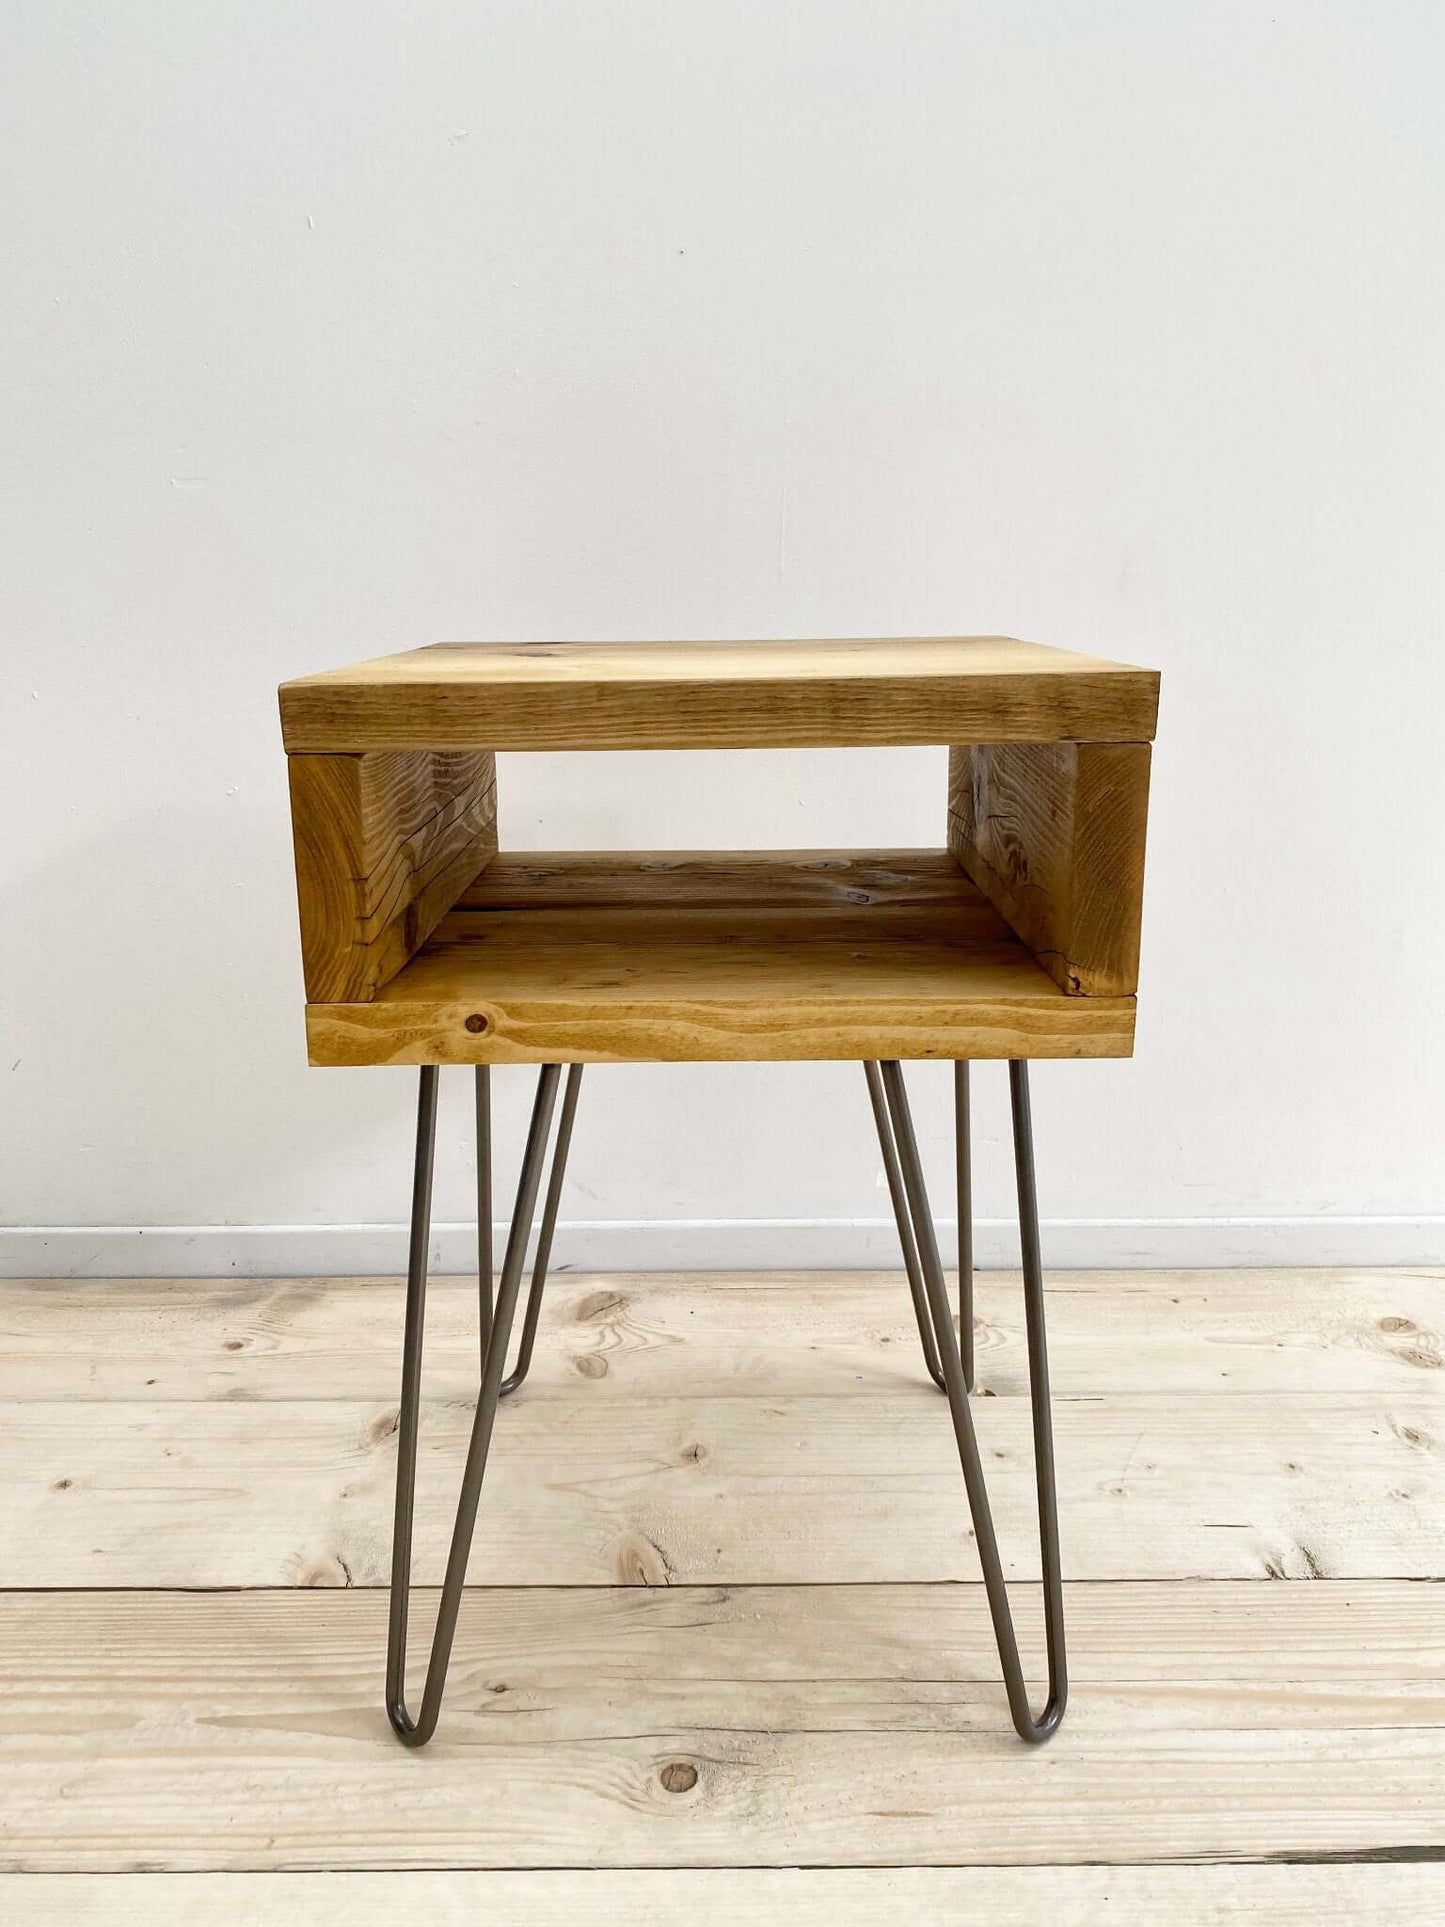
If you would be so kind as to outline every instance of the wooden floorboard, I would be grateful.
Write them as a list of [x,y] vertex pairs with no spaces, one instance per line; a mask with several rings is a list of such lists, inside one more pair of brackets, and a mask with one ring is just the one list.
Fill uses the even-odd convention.
[[[1440,1392],[1445,1364],[1445,1271],[1051,1272],[1047,1282],[1054,1396]],[[0,1380],[11,1400],[395,1399],[404,1290],[399,1278],[298,1279],[12,1280],[0,1286]],[[548,1286],[528,1399],[719,1397],[858,1396],[862,1390],[918,1383],[917,1337],[901,1273],[781,1274],[558,1276]],[[431,1281],[427,1306],[427,1386],[434,1397],[468,1398],[475,1393],[478,1348],[475,1283],[447,1277]],[[1017,1275],[982,1274],[976,1286],[976,1343],[980,1390],[1006,1396],[1028,1391],[1022,1302]]]
[[[423,1755],[396,1746],[380,1709],[401,1293],[388,1280],[0,1284],[0,1362],[8,1467],[1,1487],[0,1916],[35,1921],[401,1918],[777,1920],[842,1927],[903,1909],[913,1921],[1445,1920],[1445,1374],[1445,1272],[1064,1274],[1049,1289],[1073,1692],[1065,1729],[1046,1750],[1024,1748],[1009,1729],[944,1401],[921,1376],[906,1294],[896,1276],[561,1279],[550,1289],[534,1379],[501,1414],[441,1730]],[[980,1280],[980,1426],[1010,1573],[1037,1572],[1017,1280]],[[477,1370],[472,1290],[460,1281],[435,1288],[416,1567],[437,1579]],[[1038,1666],[1037,1586],[1014,1586],[1026,1658]]]
[[1445,1912],[1445,1867],[1420,1865],[1326,1864],[1281,1866],[970,1868],[964,1878],[954,1869],[799,1869],[253,1874],[0,1876],[0,1917],[45,1927],[255,1927],[258,1922],[305,1923],[305,1927],[395,1927],[401,1921],[434,1927],[636,1927],[640,1921],[708,1927],[873,1927],[890,1920],[923,1927],[1199,1927],[1321,1927],[1437,1927]]
[[[1433,1587],[1374,1585],[1072,1587],[1069,1600],[1075,1683],[1066,1741],[1036,1753],[1009,1730],[980,1587],[472,1591],[461,1620],[443,1729],[425,1755],[408,1754],[389,1737],[378,1702],[386,1604],[380,1592],[10,1595],[0,1602],[0,1643],[17,1672],[4,1704],[0,1849],[9,1868],[179,1868],[835,1864],[1197,1860],[1339,1851],[1393,1855],[1445,1850],[1445,1632]],[[679,1765],[694,1783],[670,1792]]]
[[[921,1374],[907,1387],[859,1387],[855,1398],[589,1400],[583,1386],[572,1403],[520,1394],[499,1413],[470,1575],[474,1584],[751,1583],[974,1579],[977,1570],[947,1403]],[[11,1585],[208,1587],[386,1583],[396,1445],[393,1401],[19,1402],[9,1413],[0,1530]],[[1401,1394],[1075,1398],[1058,1402],[1055,1431],[1066,1568],[1074,1579],[1434,1576],[1445,1500],[1440,1397]],[[1022,1578],[1038,1574],[1028,1401],[1001,1397],[977,1402],[1006,1570]],[[423,1415],[414,1569],[420,1581],[440,1581],[471,1419],[469,1401],[428,1402]]]

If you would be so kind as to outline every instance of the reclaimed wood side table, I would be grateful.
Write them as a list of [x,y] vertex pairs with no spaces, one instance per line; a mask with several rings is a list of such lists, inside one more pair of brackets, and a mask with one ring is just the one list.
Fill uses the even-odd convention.
[[[852,641],[436,645],[288,682],[279,693],[290,780],[311,1063],[421,1066],[401,1394],[386,1700],[396,1734],[415,1747],[435,1732],[498,1401],[523,1382],[531,1359],[583,1065],[621,1061],[856,1060],[863,1063],[926,1367],[948,1399],[1013,1723],[1024,1740],[1045,1741],[1063,1718],[1067,1676],[1027,1060],[1125,1056],[1132,1053],[1150,752],[1157,714],[1158,674],[1003,637]],[[495,751],[618,749],[951,745],[945,848],[901,850],[502,854],[497,850]],[[969,1403],[974,1378],[968,1064],[977,1058],[1009,1061],[1050,1685],[1042,1712],[1031,1713]],[[420,1710],[413,1718],[405,1698],[408,1606],[438,1070],[448,1063],[475,1066],[481,1381]],[[954,1063],[961,1306],[955,1331],[900,1063],[925,1057]],[[489,1066],[541,1065],[510,1230],[494,1291]],[[539,1197],[543,1211],[516,1364],[506,1373],[507,1351]]]

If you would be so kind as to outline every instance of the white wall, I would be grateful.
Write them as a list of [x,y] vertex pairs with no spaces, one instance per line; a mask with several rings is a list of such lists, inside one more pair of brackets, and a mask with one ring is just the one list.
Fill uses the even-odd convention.
[[[396,1072],[307,1072],[275,683],[293,674],[430,638],[1012,632],[1163,667],[1138,1058],[1131,1064],[1041,1067],[1034,1087],[1051,1255],[1087,1262],[1442,1258],[1442,518],[1445,514],[1445,145],[1440,8],[1396,0],[1090,0],[653,0],[10,1],[3,14],[4,501],[3,1170],[0,1211],[6,1263],[33,1271],[395,1266],[405,1208],[413,1079]],[[859,1073],[837,1067],[620,1068],[590,1074],[567,1216],[613,1227],[567,1235],[572,1262],[825,1262],[885,1256],[884,1205]],[[942,755],[921,753],[505,760],[502,835],[513,845],[939,842]],[[1002,1071],[983,1071],[982,1212],[1007,1210]],[[438,1219],[465,1216],[464,1077],[449,1078]],[[920,1068],[917,1099],[943,1182],[946,1073]],[[500,1073],[500,1121],[514,1139],[530,1080]],[[465,1263],[462,1234],[442,1232],[443,1262]]]

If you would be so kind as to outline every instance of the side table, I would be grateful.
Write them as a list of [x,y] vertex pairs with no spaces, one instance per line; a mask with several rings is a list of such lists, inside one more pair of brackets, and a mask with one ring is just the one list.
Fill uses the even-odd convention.
[[[289,776],[312,1064],[421,1066],[402,1373],[386,1698],[391,1725],[407,1745],[424,1745],[437,1725],[496,1411],[529,1370],[584,1064],[629,1061],[858,1060],[863,1066],[927,1371],[948,1398],[1013,1724],[1025,1741],[1047,1740],[1062,1719],[1068,1685],[1027,1060],[1132,1054],[1150,756],[1159,699],[1157,673],[1003,637],[841,641],[435,645],[286,683],[279,693]],[[946,848],[902,850],[500,854],[497,847],[495,751],[950,745]],[[968,1065],[989,1058],[1009,1062],[1049,1672],[1043,1711],[1030,1708],[968,1399],[974,1379]],[[448,1063],[474,1066],[481,1361],[479,1391],[420,1710],[406,1708],[407,1627],[438,1074]],[[901,1065],[925,1057],[954,1063],[960,1305],[955,1331]],[[541,1066],[503,1263],[493,1275],[489,1067],[506,1062]],[[507,1353],[539,1198],[542,1215],[516,1362],[508,1374]]]

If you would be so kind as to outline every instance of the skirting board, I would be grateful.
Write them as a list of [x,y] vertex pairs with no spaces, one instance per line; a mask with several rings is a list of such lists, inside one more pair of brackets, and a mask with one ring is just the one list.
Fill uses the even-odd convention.
[[[134,1277],[392,1275],[405,1270],[407,1237],[402,1224],[324,1226],[17,1227],[0,1230],[0,1277]],[[1429,1266],[1445,1264],[1445,1217],[1312,1217],[1044,1221],[1041,1228],[1045,1264],[1069,1269],[1288,1266]],[[899,1266],[898,1242],[892,1220],[575,1221],[558,1225],[552,1269],[589,1272],[880,1269]],[[474,1228],[442,1223],[434,1228],[430,1260],[436,1274],[465,1274],[475,1263]],[[1013,1268],[1018,1264],[1017,1227],[1009,1220],[982,1220],[976,1228],[976,1262],[983,1268]],[[940,1219],[938,1231],[945,1264],[956,1262],[956,1222]]]

